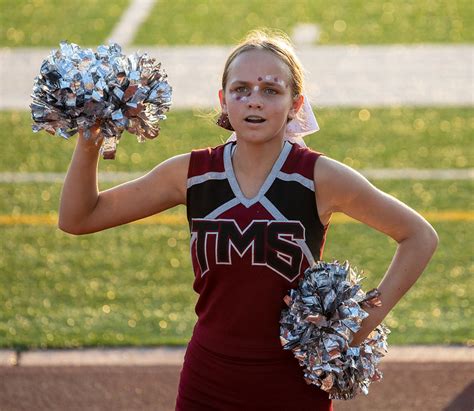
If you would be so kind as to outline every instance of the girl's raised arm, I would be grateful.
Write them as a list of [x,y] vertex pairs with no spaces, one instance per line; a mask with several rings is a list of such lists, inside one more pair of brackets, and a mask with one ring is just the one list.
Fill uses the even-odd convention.
[[[102,192],[98,190],[97,172],[99,155],[99,148],[92,142],[94,138],[86,140],[81,131],[78,140],[69,169],[67,173],[61,196],[58,225],[61,230],[73,234],[83,234],[95,232],[143,218],[186,202],[186,180],[190,154],[180,155],[166,160],[144,176]],[[92,133],[97,135],[98,129],[93,129]]]
[[359,345],[381,321],[416,281],[423,271],[431,258],[438,244],[438,237],[436,232],[430,224],[419,214],[400,201],[376,188],[360,174],[354,170],[334,160],[321,156],[315,164],[316,198],[320,215],[327,216],[334,212],[342,212],[393,238],[398,244],[396,252],[378,288],[381,293],[382,306],[366,310],[370,314],[362,323],[362,327],[354,337],[352,345]]

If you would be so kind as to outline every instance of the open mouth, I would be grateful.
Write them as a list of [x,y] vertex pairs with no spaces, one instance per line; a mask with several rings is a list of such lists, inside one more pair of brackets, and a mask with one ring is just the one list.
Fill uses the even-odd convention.
[[265,122],[267,120],[259,116],[249,116],[245,118],[246,123],[247,122],[256,124]]

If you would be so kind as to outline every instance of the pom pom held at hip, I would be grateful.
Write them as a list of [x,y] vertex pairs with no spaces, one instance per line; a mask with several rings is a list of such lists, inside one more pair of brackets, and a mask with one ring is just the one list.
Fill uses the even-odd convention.
[[280,322],[280,340],[284,349],[291,350],[303,369],[306,382],[328,392],[331,399],[351,399],[360,392],[367,394],[370,383],[382,379],[382,374],[378,368],[378,364],[387,351],[387,335],[390,331],[381,323],[358,348],[349,346],[354,334],[361,328],[361,322],[369,315],[362,309],[368,307],[377,307],[381,305],[380,294],[377,288],[365,293],[359,284],[362,279],[347,263],[340,264],[336,261],[332,263],[318,261],[314,266],[307,269],[297,288],[291,290],[284,300],[288,307],[282,311]]

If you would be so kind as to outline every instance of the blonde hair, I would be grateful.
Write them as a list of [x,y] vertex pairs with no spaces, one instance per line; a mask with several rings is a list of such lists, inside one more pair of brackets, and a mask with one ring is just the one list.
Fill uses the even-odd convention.
[[254,50],[265,50],[270,52],[277,56],[280,60],[286,64],[290,71],[290,82],[293,98],[303,93],[303,87],[304,77],[303,68],[295,52],[289,37],[283,31],[268,29],[257,29],[249,32],[245,38],[239,43],[229,56],[225,64],[222,79],[222,89],[225,90],[229,74],[230,66],[236,57],[247,51]]

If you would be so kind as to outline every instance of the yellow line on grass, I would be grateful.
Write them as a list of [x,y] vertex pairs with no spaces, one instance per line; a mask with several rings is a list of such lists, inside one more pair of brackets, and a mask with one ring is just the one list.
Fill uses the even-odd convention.
[[[58,218],[57,214],[14,214],[10,215],[0,215],[0,225],[56,225]],[[434,211],[421,213],[428,221],[433,222],[456,221],[474,221],[474,212],[470,211],[456,210],[448,211]],[[186,225],[187,221],[185,215],[179,214],[162,214],[153,216],[137,221],[131,224],[149,224],[182,225]],[[357,223],[357,221],[343,214],[334,214],[331,220],[331,224]]]
[[[0,215],[0,225],[56,225],[58,220],[58,214],[18,214],[16,215]],[[186,217],[182,215],[163,214],[161,215],[157,215],[133,222],[132,224],[155,224],[178,225],[183,225],[187,224]]]

